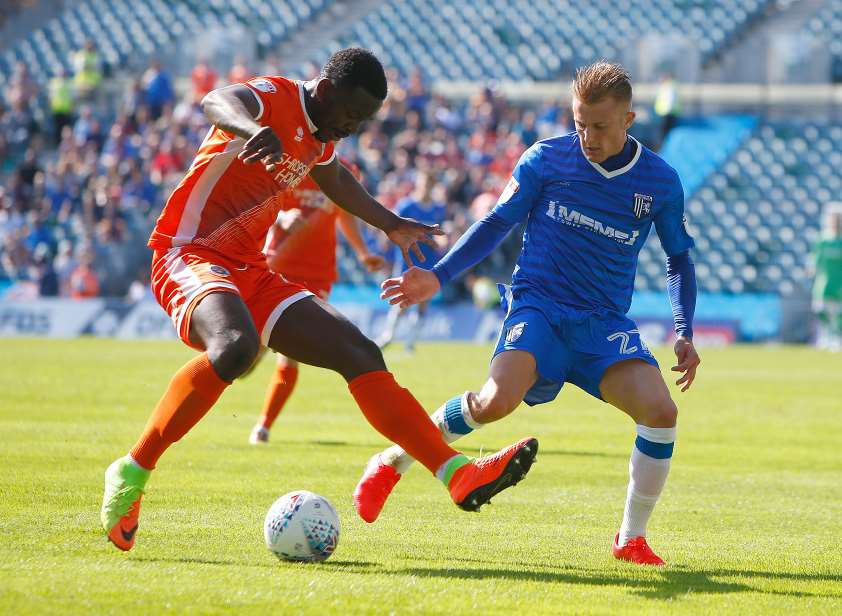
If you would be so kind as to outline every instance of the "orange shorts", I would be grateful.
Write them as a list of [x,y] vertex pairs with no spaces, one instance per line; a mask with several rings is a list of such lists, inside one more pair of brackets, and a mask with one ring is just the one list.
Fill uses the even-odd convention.
[[282,276],[267,269],[231,260],[217,252],[200,246],[187,245],[163,251],[155,251],[152,262],[151,285],[156,299],[171,318],[180,339],[190,346],[189,335],[192,312],[203,297],[213,292],[228,292],[240,296],[248,309],[264,346],[268,344],[272,329],[284,310],[297,301],[314,294],[301,285],[288,281]]
[[323,301],[327,301],[333,284],[333,282],[329,280],[321,280],[305,279],[291,276],[289,278],[290,282],[297,284],[312,292],[316,296]]

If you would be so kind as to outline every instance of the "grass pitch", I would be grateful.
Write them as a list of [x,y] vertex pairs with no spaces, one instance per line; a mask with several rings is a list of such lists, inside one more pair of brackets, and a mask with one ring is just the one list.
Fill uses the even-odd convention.
[[[231,387],[208,416],[163,458],[148,484],[136,549],[125,555],[106,543],[98,518],[104,467],[130,447],[171,375],[191,353],[176,342],[0,340],[0,613],[394,613],[398,614],[717,613],[842,613],[842,358],[808,349],[744,347],[705,350],[697,382],[687,394],[674,393],[680,409],[679,434],[671,476],[649,528],[650,543],[670,565],[656,571],[614,561],[608,550],[621,516],[634,431],[630,419],[568,385],[554,403],[519,411],[459,443],[466,452],[492,451],[528,434],[540,438],[539,461],[524,482],[499,496],[479,514],[463,513],[450,503],[444,488],[419,465],[400,482],[376,525],[365,525],[353,511],[350,495],[366,460],[386,442],[365,423],[339,376],[304,367],[296,394],[276,424],[269,447],[247,445],[272,364],[266,360],[251,376]],[[342,529],[337,553],[323,565],[279,563],[262,544],[262,518],[275,497],[293,489],[309,489],[328,497],[341,513]],[[414,357],[387,352],[387,363],[430,411],[448,397],[482,383],[490,349],[450,344],[422,346]],[[666,369],[672,364],[669,349],[656,353]]]

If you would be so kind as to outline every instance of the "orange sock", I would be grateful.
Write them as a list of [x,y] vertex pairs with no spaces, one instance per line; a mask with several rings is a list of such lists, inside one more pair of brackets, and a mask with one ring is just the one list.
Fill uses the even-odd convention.
[[388,439],[399,445],[410,455],[434,473],[448,460],[459,453],[445,443],[440,431],[430,419],[420,404],[409,391],[398,384],[391,373],[386,371],[373,371],[357,377],[349,383],[349,389],[370,424]]
[[296,384],[298,373],[298,368],[296,364],[282,363],[278,363],[266,393],[261,419],[262,426],[268,430],[272,427],[273,423],[280,413],[292,392]]
[[207,357],[207,353],[203,353],[188,362],[176,372],[163,396],[156,407],[139,439],[130,452],[135,461],[146,469],[153,469],[158,459],[170,445],[181,439],[213,406],[229,383],[219,378]]

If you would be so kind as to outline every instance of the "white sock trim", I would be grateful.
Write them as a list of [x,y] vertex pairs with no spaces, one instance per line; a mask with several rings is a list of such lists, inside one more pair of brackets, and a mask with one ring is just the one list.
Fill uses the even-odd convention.
[[472,415],[469,406],[468,400],[469,390],[463,393],[461,400],[461,407],[462,415],[467,425],[473,430],[480,429],[483,425],[475,420]]
[[638,435],[651,442],[664,444],[675,443],[677,432],[677,427],[665,428],[658,428],[637,424],[636,429]]
[[649,504],[650,503],[654,505],[660,498],[660,494],[656,495],[646,495],[630,487],[627,492],[627,497],[631,498],[636,501]]

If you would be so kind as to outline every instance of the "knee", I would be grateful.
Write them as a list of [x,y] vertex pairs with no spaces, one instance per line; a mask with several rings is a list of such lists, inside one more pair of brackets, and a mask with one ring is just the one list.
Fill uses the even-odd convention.
[[676,426],[677,422],[678,408],[671,398],[667,396],[656,403],[650,406],[647,410],[644,424],[650,427],[669,428]]
[[386,369],[381,350],[376,343],[366,337],[353,326],[348,332],[337,354],[335,370],[341,374],[349,381],[362,374],[373,371]]
[[483,391],[475,395],[470,399],[472,415],[477,422],[482,423],[489,423],[501,419],[509,414],[517,408],[521,401],[518,397],[500,389],[497,389],[492,392],[487,392]]
[[236,330],[230,330],[215,337],[208,346],[208,358],[219,376],[226,381],[232,381],[247,372],[254,362],[259,351],[260,343],[256,332],[251,332]]

